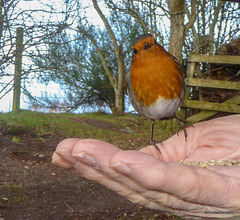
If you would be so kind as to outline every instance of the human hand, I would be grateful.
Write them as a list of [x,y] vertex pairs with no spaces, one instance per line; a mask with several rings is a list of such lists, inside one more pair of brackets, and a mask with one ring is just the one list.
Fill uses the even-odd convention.
[[182,131],[165,141],[163,145],[159,144],[161,155],[154,146],[150,146],[143,148],[139,151],[128,150],[124,151],[108,143],[102,141],[90,139],[68,139],[64,140],[58,145],[53,157],[53,163],[62,167],[74,169],[80,174],[88,179],[96,181],[115,191],[133,202],[153,209],[157,209],[171,212],[187,218],[220,218],[240,215],[240,166],[224,167],[226,166],[210,166],[206,168],[190,166],[179,163],[180,160],[189,161],[222,160],[235,159],[240,161],[240,115],[232,115],[196,124],[192,127],[187,127],[188,140],[186,142]]

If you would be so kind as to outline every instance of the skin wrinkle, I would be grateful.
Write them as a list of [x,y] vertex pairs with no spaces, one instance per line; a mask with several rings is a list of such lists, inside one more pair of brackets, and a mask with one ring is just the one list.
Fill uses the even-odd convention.
[[[144,191],[143,195],[150,200],[157,204],[158,204],[158,208],[160,206],[164,209],[170,211],[182,210],[184,209],[177,207],[179,206],[174,207],[173,204],[175,202],[170,202],[174,200],[178,201],[177,200],[177,198],[173,195],[169,193],[162,193],[158,191],[160,190],[152,190],[150,195],[146,189],[146,194]],[[161,198],[159,198],[159,195],[156,199],[156,194],[161,195]],[[186,207],[188,207],[188,205],[186,202]],[[152,206],[148,204],[149,208],[150,207]]]
[[[191,170],[193,170],[196,177],[194,177],[198,179],[197,180],[195,184],[197,184],[197,187],[194,188],[198,190],[195,190],[195,194],[194,192],[195,196],[194,194],[191,199],[191,196],[189,200],[196,200],[197,196],[198,198],[200,194],[201,196],[201,191],[202,185],[203,183],[201,178],[199,178],[199,172],[201,168],[193,167],[193,169]],[[200,202],[197,203],[199,204],[204,204],[204,198],[202,203]],[[203,167],[202,169],[204,169]]]
[[[173,149],[172,153],[173,159],[177,154],[177,158],[183,158],[182,153],[182,149],[178,146],[176,145],[171,149]],[[185,155],[187,154],[185,153],[183,154],[185,159],[186,156]],[[180,161],[176,161],[174,162],[178,162]],[[184,139],[183,141],[185,141]],[[181,147],[181,144],[180,145]]]
[[220,174],[228,176],[229,178],[236,177],[234,178],[239,179],[240,177],[240,167],[236,166],[237,167],[230,167],[214,166],[209,166],[208,169],[214,172],[220,173]]
[[[226,180],[228,184],[227,185],[228,190],[226,190],[226,193],[233,191],[235,191],[234,186],[235,186],[237,185],[232,182],[234,181],[238,182],[238,187],[240,187],[240,184],[238,179],[236,178],[231,178],[227,176],[224,176],[224,177]],[[230,209],[231,208],[235,206],[236,210],[239,209],[240,203],[240,198],[237,202],[237,200],[232,200],[230,205],[228,202],[227,206],[228,204]],[[223,204],[226,205],[226,202]],[[222,207],[224,207],[223,205]]]
[[[183,200],[179,201],[179,199],[174,195],[173,194],[164,192],[163,194],[162,192],[162,196],[159,202],[159,197],[154,199],[153,201],[154,201],[160,205],[160,206],[166,210],[171,211],[177,212],[176,211],[180,212],[186,210],[192,211],[194,210],[198,210],[200,205],[202,204],[194,203],[192,204],[194,205],[189,205],[189,203],[187,200]],[[156,198],[156,193],[161,193],[158,191],[153,191],[154,195]],[[152,197],[148,195],[147,197],[151,199],[152,201]],[[164,202],[164,206],[163,204]]]
[[[153,172],[153,174],[149,173],[147,174],[147,178],[143,178],[143,182],[145,187],[152,190],[157,190],[161,189],[161,191],[164,191],[164,188],[161,187],[165,184],[164,183],[162,180],[167,179],[165,178],[167,175],[167,171],[166,167],[167,167],[165,163],[162,163],[161,166],[160,170],[165,172],[161,172],[161,178],[159,175],[155,176],[154,173],[156,172]],[[161,184],[162,185],[157,185],[157,188],[156,186],[157,181],[160,184],[159,179],[161,179]],[[151,176],[151,178],[148,177]],[[162,168],[163,167],[165,168]]]
[[[198,169],[195,167],[189,167],[190,169],[191,176],[193,177],[192,180],[193,181],[189,181],[189,176],[188,174],[187,181],[184,180],[184,176],[185,178],[184,173],[181,177],[183,182],[187,182],[188,180],[190,183],[191,189],[190,187],[186,187],[188,190],[184,192],[181,193],[183,194],[178,194],[182,200],[189,201],[193,200],[194,201],[198,197],[200,193],[199,192],[200,190],[201,180],[198,175]],[[195,188],[196,185],[198,185],[198,187]],[[188,195],[187,197],[184,195]],[[197,190],[195,189],[197,188]],[[193,174],[195,175],[192,175]],[[189,196],[190,195],[192,196]]]
[[[124,194],[117,192],[121,195],[129,196],[128,197],[128,199],[133,202],[138,204],[143,205],[150,208],[156,207],[157,210],[159,207],[159,205],[166,210],[173,210],[172,208],[164,205],[160,202],[152,198],[154,197],[147,195],[144,192],[146,191],[147,193],[147,190],[141,186],[142,190],[136,190],[136,187],[135,189],[129,188],[127,188],[133,191],[133,192],[125,194]],[[138,197],[136,197],[136,195],[137,193]],[[155,191],[154,193],[156,193]]]
[[[185,157],[184,161],[189,161],[193,160],[200,161],[199,159],[194,157],[195,154],[199,155],[200,153],[202,156],[201,162],[204,158],[206,159],[204,160],[213,159],[216,154],[215,150],[216,151],[215,147],[216,143],[219,143],[219,147],[220,145],[224,146],[224,150],[223,148],[219,148],[219,151],[223,153],[222,159],[232,158],[232,155],[235,155],[235,158],[239,156],[234,153],[234,149],[232,149],[232,144],[229,144],[231,151],[226,153],[226,149],[229,149],[224,144],[226,143],[221,140],[225,137],[225,133],[223,137],[223,132],[221,129],[225,122],[223,123],[219,123],[215,121],[212,123],[208,123],[204,126],[199,129],[199,132],[202,137],[201,139],[197,139],[196,141],[193,139],[190,141],[192,144],[191,146],[186,148],[191,153],[192,149],[196,149],[193,154],[186,153],[187,156]],[[205,148],[211,148],[215,151],[210,155],[210,154],[205,155],[201,152],[205,152]],[[188,135],[189,138],[194,138],[195,137],[194,133]],[[240,130],[240,129],[239,125],[237,128],[233,128],[233,130]],[[213,136],[213,132],[208,132],[212,130],[215,130]],[[229,135],[233,135],[231,132],[230,134],[226,134]],[[191,156],[191,159],[188,159],[189,156]],[[197,129],[197,124],[195,126]],[[201,147],[198,149],[196,148]],[[237,142],[236,145],[237,147]]]
[[[201,181],[201,178],[197,178],[199,179],[195,182],[199,185],[197,187],[195,186],[198,191],[191,193],[190,191],[182,193],[184,194],[182,195],[187,194],[188,196],[188,198],[185,198],[185,197],[178,194],[182,199],[184,201],[189,202],[187,201],[192,201],[196,200],[197,197],[199,201],[199,195],[201,195],[201,185],[205,183]],[[228,193],[231,189],[233,184],[232,183],[228,177],[222,176],[226,179],[226,183],[228,183],[225,188],[227,188],[226,193]],[[216,202],[214,205],[208,204],[209,207],[219,207],[226,208],[226,202],[224,202],[221,200],[218,201],[222,201],[217,204],[216,206]],[[202,198],[202,202],[198,202],[194,204],[198,205],[206,205],[207,198]],[[205,168],[202,168],[198,169],[197,167],[192,167],[195,172],[196,177],[200,176],[198,174],[200,170]],[[191,197],[189,197],[190,193],[192,194],[196,194]],[[232,204],[230,205],[229,203],[229,208],[233,207],[232,206]],[[209,196],[210,198],[212,197],[210,196]],[[235,207],[238,208],[238,206]]]
[[[152,199],[154,199],[148,195],[147,190],[151,190],[151,193],[154,193],[154,195],[157,193],[164,193],[162,192],[166,193],[162,190],[159,190],[159,187],[156,188],[152,186],[148,182],[144,181],[145,182],[144,186],[146,187],[141,190],[137,190],[137,192],[139,192],[148,197]],[[170,195],[172,194],[167,192],[167,194],[172,196],[175,197],[174,195]],[[158,199],[159,201],[159,197],[155,200],[153,200],[159,202]],[[150,178],[144,178],[145,180]],[[163,194],[161,195],[165,196],[167,195]],[[163,176],[165,176],[164,173]],[[152,176],[151,174],[150,176]],[[146,194],[145,192],[146,190]],[[164,165],[165,167],[165,164]]]
[[[225,146],[225,147],[226,149],[228,145],[228,144],[226,145],[227,142],[226,141],[223,135],[223,132],[220,130],[214,132],[214,137],[210,135],[212,134],[206,134],[206,138],[207,138],[209,144],[207,145],[212,145],[218,141],[219,145]],[[227,133],[229,134],[224,134],[227,136],[231,136],[231,133]],[[207,146],[210,147],[212,146]]]
[[[199,196],[199,191],[201,183],[200,179],[197,174],[198,174],[197,168],[195,167],[191,167],[191,173],[194,173],[194,177],[193,179],[194,183],[191,181],[190,185],[192,186],[191,190],[190,188],[191,187],[185,187],[190,190],[183,192],[182,192],[183,194],[182,195],[178,193],[179,196],[184,200],[188,201],[193,200],[193,202],[196,198],[198,194]],[[196,183],[198,185],[197,190],[198,188],[197,192],[195,187],[196,185]],[[182,175],[181,178],[183,178],[186,176]],[[188,195],[187,198],[183,195]],[[189,180],[187,176],[188,182]],[[193,196],[188,196],[191,195]]]
[[127,187],[123,185],[122,187],[128,189],[126,190],[122,189],[118,191],[115,191],[119,194],[123,196],[127,196],[128,199],[133,202],[139,204],[142,202],[140,201],[144,201],[146,197],[144,196],[143,195],[141,191],[133,190],[132,188],[128,187]]
[[[194,135],[195,130],[193,129],[192,128],[192,132],[189,136],[189,137],[191,140],[186,143],[187,145],[188,146],[184,149],[187,149],[185,156],[186,154],[186,156],[182,158],[185,158],[186,161],[188,158],[192,153],[193,152],[195,151],[193,150],[198,148],[199,145],[200,147],[200,141],[197,137],[196,139],[196,135]],[[201,135],[204,133],[204,129],[202,128],[201,129],[200,127],[199,132]],[[196,127],[197,127],[197,125],[193,125]],[[189,144],[190,143],[192,144]]]
[[[191,174],[194,172],[194,176],[193,181],[195,182],[190,181],[190,187],[191,185],[195,187],[197,186],[195,185],[198,184],[197,190],[196,192],[196,188],[195,188],[193,192],[189,191],[187,191],[180,193],[179,192],[177,193],[180,198],[184,201],[188,202],[189,201],[195,200],[198,198],[199,200],[199,195],[201,195],[201,191],[202,187],[201,185],[205,183],[202,183],[200,178],[198,178],[198,172],[205,168],[189,167]],[[163,181],[160,186],[159,183],[157,188],[155,187],[155,183],[159,180],[155,179],[157,180],[152,179],[155,177],[153,175],[149,174],[150,177],[151,175],[151,179],[150,183],[148,182],[149,178],[143,178],[143,182],[146,188],[158,191],[159,187],[163,192],[170,194],[167,187],[164,188],[161,186],[166,184]],[[163,180],[166,179],[168,179],[167,175],[170,174],[171,176],[171,169],[162,169],[166,172],[162,173]],[[204,204],[204,200],[209,200],[206,198],[202,198],[203,202],[199,202],[196,204]],[[185,178],[184,174],[179,176],[182,178]],[[179,182],[185,182],[187,181],[181,180],[179,178]],[[188,197],[183,196],[188,194]],[[211,195],[208,196],[211,198]],[[174,167],[170,167],[173,168],[174,171]],[[189,190],[189,187],[185,187],[188,188]],[[190,196],[189,195],[191,195],[192,193],[192,196]],[[164,166],[166,166],[165,163]],[[185,166],[187,165],[182,165]]]
[[[233,187],[232,181],[231,181],[229,177],[223,175],[223,177],[226,181],[226,187],[227,189],[225,193],[231,192]],[[224,205],[226,205],[226,202],[224,202]],[[232,206],[233,205],[229,206],[232,207]],[[220,203],[219,206],[221,205]]]
[[[216,175],[220,175],[222,176],[220,177],[225,179],[224,183],[225,187],[223,187],[225,190],[225,192],[217,192],[222,194],[225,193],[227,193],[227,195],[230,191],[231,193],[232,188],[232,184],[229,178],[219,173],[219,174]],[[219,202],[220,203],[216,203],[216,201],[214,201],[214,205],[213,205],[210,203],[208,203],[208,206],[221,207],[226,207],[226,202],[221,199],[222,200],[218,200]],[[207,197],[206,198],[202,198],[203,202],[199,202],[199,204],[206,204],[206,201],[211,200],[212,195],[207,195]],[[201,188],[206,188],[203,186],[201,186],[205,183],[201,181],[199,181],[199,183],[198,187],[196,187],[199,191],[200,193],[197,194],[202,195],[201,190]],[[203,168],[199,169],[201,168],[195,170],[198,171],[195,173],[199,174],[198,173],[201,174],[202,170],[200,170],[205,168]],[[228,207],[232,207],[232,203],[231,205],[229,204],[230,206]],[[211,176],[208,175],[210,179]],[[199,201],[199,197],[198,195],[198,199]],[[209,199],[207,198],[208,196],[209,198]],[[216,184],[218,183],[217,181]],[[212,192],[215,193],[216,193],[216,192]],[[197,175],[199,176],[201,175]],[[200,178],[199,180],[201,180]]]
[[[128,197],[129,200],[135,203],[140,203],[140,201],[144,201],[144,199],[141,193],[133,190],[129,187],[122,185],[122,183],[120,183],[120,179],[118,179],[118,181],[112,178],[111,178],[100,170],[94,171],[102,174],[100,175],[102,176],[95,175],[95,177],[90,179],[96,181],[101,184],[106,184],[106,182],[110,182],[112,184],[108,185],[105,185],[109,188],[114,190],[119,194],[123,196],[130,196],[132,197]],[[82,172],[82,176],[86,178],[88,178],[89,177],[89,173],[84,174],[84,172]],[[119,191],[117,187],[116,187],[119,184],[121,184],[122,189],[121,187]],[[126,189],[128,190],[124,190],[124,188]],[[135,199],[139,198],[138,199],[138,200]],[[112,181],[107,181],[110,180]],[[137,198],[136,196],[137,193]],[[133,196],[131,196],[132,194]]]
[[[143,205],[147,205],[143,202],[147,200],[142,198],[148,198],[148,200],[151,200],[154,204],[154,206],[159,207],[155,205],[156,203],[161,204],[163,203],[159,203],[159,201],[154,200],[153,197],[146,194],[144,193],[148,191],[147,188],[142,187],[144,186],[138,186],[138,183],[134,181],[134,188],[130,188],[129,186],[129,189],[137,193],[141,199],[142,200],[136,200],[136,198],[132,198],[134,199],[132,201],[139,204]],[[131,195],[131,194],[135,195],[133,193],[130,193],[126,195]],[[160,192],[159,191],[155,191],[154,194],[155,196],[156,192]],[[121,181],[121,179],[118,179],[118,181]],[[151,205],[148,206],[151,207]]]
[[[159,202],[159,196],[158,199],[157,199],[152,196],[148,194],[150,193],[144,193],[149,191],[147,190],[141,186],[142,189],[140,190],[135,188],[134,192],[138,193],[141,199],[142,198],[146,198],[148,199],[143,199],[138,201],[137,202],[135,197],[133,201],[136,203],[150,207],[152,207],[152,206],[153,203],[155,207],[156,205],[156,208],[159,208],[159,205],[161,205],[163,209],[165,206],[165,209],[170,209],[171,207],[166,206],[161,203],[163,202]],[[154,195],[157,195],[155,194],[160,192],[159,191],[155,191],[153,190]],[[152,204],[150,204],[149,203],[149,199],[150,201]]]
[[[179,208],[179,200],[174,194],[163,192],[158,191],[160,190],[152,190],[152,192],[150,196],[148,192],[144,193],[147,197],[149,197],[154,201],[162,205],[162,207],[164,207],[171,210],[183,210],[190,207],[187,201],[181,201],[181,205],[183,206],[182,202],[185,202],[184,208]],[[161,195],[161,197],[158,196],[156,199],[156,193]],[[162,204],[164,203],[165,205]]]
[[[187,128],[188,137],[188,141],[186,143],[185,139],[182,139],[180,143],[179,141],[178,144],[170,142],[168,140],[163,142],[163,148],[161,148],[161,152],[162,152],[161,156],[163,161],[175,162],[179,162],[180,160],[180,158],[188,158],[189,155],[191,155],[192,149],[190,148],[195,148],[198,146],[197,141],[190,141],[195,138],[193,132],[195,131],[190,126],[189,129]],[[183,150],[182,145],[186,145],[189,146],[189,142],[190,144],[191,142],[195,142],[197,143],[193,145],[195,146],[190,145],[190,147],[188,147],[184,148],[188,150],[187,151]],[[182,135],[183,135],[183,132],[181,130],[177,136],[177,134],[173,135],[177,138]],[[172,150],[169,150],[170,149]]]
[[[218,151],[218,156],[221,153],[223,159],[231,158],[231,154],[234,154],[235,150],[230,146],[228,148],[228,143],[227,145],[225,141],[224,142],[224,138],[221,131],[218,131],[213,134],[217,137],[213,138],[210,134],[206,134],[205,137],[206,141],[207,139],[207,144],[203,145],[202,148],[210,148],[212,149],[212,153],[207,156],[210,157],[213,159],[214,159],[214,155],[217,153],[215,152]],[[215,146],[215,143],[218,142],[218,148],[216,151]],[[230,151],[229,153],[229,149],[231,149]],[[219,156],[218,157],[220,160]],[[199,150],[201,150],[200,148]]]

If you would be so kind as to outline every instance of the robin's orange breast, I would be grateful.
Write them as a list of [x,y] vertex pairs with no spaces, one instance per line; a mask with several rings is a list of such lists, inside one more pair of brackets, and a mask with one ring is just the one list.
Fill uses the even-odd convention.
[[166,100],[175,99],[181,96],[183,89],[183,79],[181,74],[177,63],[169,56],[163,55],[156,52],[155,54],[149,53],[141,54],[137,59],[133,60],[131,67],[131,74],[130,78],[131,82],[131,89],[135,96],[135,99],[139,105],[143,105],[146,107],[156,102],[160,97],[166,99]]

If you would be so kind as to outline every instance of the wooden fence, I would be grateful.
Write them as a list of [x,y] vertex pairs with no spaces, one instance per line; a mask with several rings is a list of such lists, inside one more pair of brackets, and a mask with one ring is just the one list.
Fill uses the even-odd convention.
[[[187,88],[185,100],[180,112],[182,118],[187,122],[192,123],[204,120],[213,115],[219,112],[240,113],[240,93],[235,97],[228,100],[222,103],[217,103],[195,100],[190,100],[190,95],[191,87],[195,87],[202,88],[200,87],[214,88],[234,90],[240,91],[240,82],[232,81],[214,80],[210,79],[194,78],[197,63],[207,63],[230,64],[240,64],[240,56],[234,56],[212,55],[207,55],[193,54],[188,57],[188,64],[186,74],[187,74],[186,83]],[[187,118],[187,109],[191,109],[189,108],[201,109],[201,112],[195,114]]]

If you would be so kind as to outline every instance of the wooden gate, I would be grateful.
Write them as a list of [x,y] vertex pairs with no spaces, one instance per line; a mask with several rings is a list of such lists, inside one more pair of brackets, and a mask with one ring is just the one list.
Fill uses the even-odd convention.
[[[240,56],[235,56],[213,55],[207,55],[193,54],[188,57],[188,64],[186,73],[188,77],[185,79],[187,88],[184,104],[183,104],[180,112],[181,116],[186,122],[193,123],[204,120],[213,115],[219,112],[240,113],[240,93],[235,97],[228,100],[222,103],[217,103],[195,100],[190,100],[190,95],[191,87],[196,87],[201,88],[199,87],[215,88],[232,90],[236,90],[240,91],[240,82],[234,81],[229,81],[206,79],[199,78],[195,78],[196,63],[207,63],[230,64],[240,64]],[[201,112],[195,114],[189,117],[186,117],[187,113],[187,109],[191,109],[189,108],[201,109]],[[238,73],[240,75],[240,67]]]

